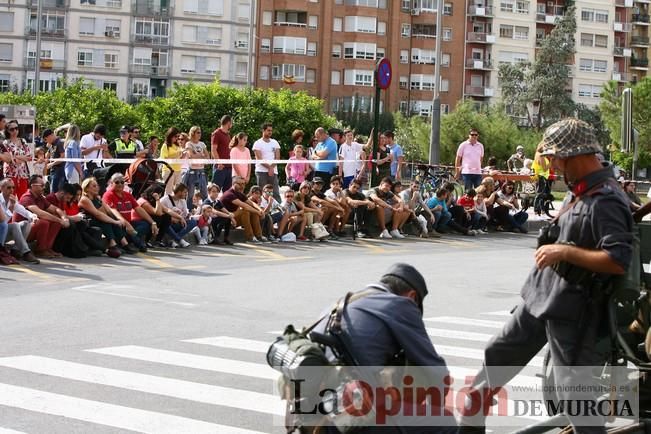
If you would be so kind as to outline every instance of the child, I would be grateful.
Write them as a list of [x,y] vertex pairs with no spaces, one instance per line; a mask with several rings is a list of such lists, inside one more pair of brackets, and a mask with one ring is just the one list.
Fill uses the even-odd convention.
[[200,191],[196,191],[193,195],[191,212],[196,215],[200,215],[202,211],[202,207],[203,199]]
[[[271,241],[276,241],[276,238],[274,234],[274,224],[278,224],[279,229],[287,225],[287,219],[283,210],[280,204],[273,196],[273,185],[268,184],[263,187],[263,194],[260,201],[261,208],[266,212],[262,222],[263,226],[263,232],[267,233],[267,238]],[[283,234],[279,234],[278,238]]]
[[200,232],[200,236],[198,240],[199,245],[208,245],[208,235],[210,226],[212,222],[212,214],[213,208],[209,205],[199,205],[200,214],[192,217],[197,219],[197,226]]
[[488,217],[487,208],[485,202],[485,198],[486,190],[485,186],[481,185],[476,189],[475,206],[475,213],[479,216],[477,225],[476,229],[480,229],[481,233],[487,233],[487,227]]
[[40,175],[46,177],[46,172],[45,174],[47,163],[46,158],[46,152],[44,147],[37,147],[34,152],[34,156],[35,160],[32,166],[33,167],[33,171],[32,175]]
[[287,164],[285,168],[286,177],[289,185],[294,191],[298,191],[298,188],[302,182],[304,182],[311,169],[310,165],[304,156],[304,150],[301,144],[294,147],[294,156],[290,157],[293,162]]
[[474,231],[475,233],[479,233],[479,226],[478,228],[480,216],[476,211],[476,206],[475,201],[476,191],[471,188],[457,201],[458,205],[463,207],[465,213],[466,219],[471,231]]
[[[221,190],[217,184],[209,183],[207,188],[208,190],[208,197],[203,201],[204,206],[209,205],[212,209],[212,225],[214,238],[212,244],[219,244],[234,245],[229,239],[229,237],[231,226],[236,228],[237,224],[234,214],[225,209],[218,197]],[[218,239],[223,229],[224,233],[223,243],[218,240]]]

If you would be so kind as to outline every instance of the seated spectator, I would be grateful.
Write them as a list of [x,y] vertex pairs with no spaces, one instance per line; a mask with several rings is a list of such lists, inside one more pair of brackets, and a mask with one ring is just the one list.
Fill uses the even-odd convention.
[[[260,187],[256,185],[251,187],[248,195],[248,199],[259,207],[263,211],[263,215],[260,217],[259,222],[262,231],[263,222],[265,218],[264,211],[261,204],[262,191]],[[266,235],[262,232],[258,239],[263,242],[270,242]]]
[[351,214],[351,210],[342,189],[343,180],[341,176],[336,175],[331,178],[330,187],[325,193],[325,195],[328,200],[336,202],[343,211],[343,213],[334,228],[335,235],[340,236],[345,236],[344,228]]
[[200,233],[200,238],[198,242],[199,245],[208,245],[208,236],[212,221],[212,207],[209,205],[200,205],[200,213],[193,216],[192,215],[192,219],[197,221],[197,227]]
[[[142,209],[132,194],[124,189],[125,182],[124,177],[121,173],[114,173],[110,180],[110,186],[104,194],[102,198],[104,202],[112,211],[114,217],[124,222],[124,227],[126,231],[128,240],[142,252],[147,251],[145,240],[150,236],[150,230],[152,236],[156,236],[158,232],[158,228],[157,224],[146,211]],[[132,221],[132,210],[136,212],[142,220]],[[132,249],[128,248],[125,250],[130,254]]]
[[485,186],[481,185],[476,189],[475,204],[475,211],[479,216],[478,229],[483,233],[487,233],[487,228],[488,216],[486,202],[486,190]]
[[435,228],[438,232],[443,233],[448,232],[448,227],[465,235],[469,235],[473,234],[468,229],[461,226],[451,218],[452,216],[447,207],[448,201],[448,197],[450,193],[446,188],[442,187],[437,190],[436,195],[428,200],[427,205],[430,210],[434,213],[436,222]]
[[260,200],[260,207],[264,210],[265,214],[262,220],[263,232],[267,236],[270,241],[276,241],[276,238],[280,238],[280,235],[274,230],[274,226],[278,224],[278,228],[286,226],[288,218],[280,204],[273,196],[273,184],[268,184],[263,187],[262,196]]
[[[370,198],[377,205],[376,210],[376,214],[381,231],[380,238],[384,238],[388,239],[395,238],[405,238],[397,229],[410,217],[410,212],[405,207],[401,199],[392,192],[393,182],[390,177],[386,177],[381,180],[380,186],[371,190]],[[389,232],[385,225],[390,221],[393,229]]]
[[199,228],[196,228],[197,221],[190,218],[190,213],[187,206],[188,189],[182,182],[174,186],[173,195],[166,195],[161,199],[161,203],[165,208],[165,212],[171,216],[172,222],[168,229],[168,235],[172,238],[171,247],[174,248],[178,247],[185,248],[191,244],[182,238],[191,232],[198,242],[200,238]]
[[260,224],[260,218],[264,216],[264,211],[243,193],[246,184],[243,177],[235,176],[233,179],[231,188],[222,194],[221,201],[227,211],[234,214],[236,220],[244,229],[247,242],[258,243],[262,237],[262,232]]
[[338,239],[334,232],[335,227],[341,219],[342,215],[344,214],[344,210],[336,201],[328,199],[323,191],[324,181],[321,177],[315,177],[313,180],[311,195],[312,193],[312,202],[323,211],[323,215],[321,218],[321,223],[328,225],[328,230],[330,239],[334,240]]
[[477,194],[474,189],[469,189],[457,202],[459,206],[463,207],[464,211],[466,225],[463,226],[467,227],[476,234],[481,233],[480,228],[485,226],[485,222],[481,223],[482,216],[477,212],[475,199]]
[[[318,207],[316,205],[313,200],[312,185],[310,182],[306,181],[301,184],[298,192],[295,197],[295,202],[298,208],[304,212],[307,227],[310,226],[314,223],[320,223],[325,213]],[[302,242],[308,239],[303,235],[296,238]]]
[[[33,264],[39,264],[40,262],[31,251],[27,242],[32,225],[38,220],[38,216],[28,210],[18,202],[16,196],[14,195],[15,187],[14,181],[10,178],[5,178],[0,183],[0,210],[2,214],[0,218],[5,224],[4,235],[3,239],[0,239],[0,261],[8,265],[10,265],[16,262],[13,258],[20,259]],[[14,217],[16,213],[22,216],[26,219],[18,223]],[[9,247],[7,243],[13,241],[9,254],[6,249]]]
[[529,216],[525,211],[521,210],[517,196],[514,191],[514,182],[509,180],[505,182],[501,189],[497,193],[497,198],[494,204],[494,209],[495,217],[499,225],[497,230],[502,230],[506,227],[513,231],[518,231],[522,233],[527,233],[526,227],[524,226]]
[[352,212],[357,221],[357,229],[358,231],[356,235],[359,238],[363,238],[367,236],[368,230],[366,219],[368,215],[368,211],[376,209],[376,204],[362,193],[361,189],[362,189],[360,181],[354,178],[350,183],[349,187],[343,191],[344,196],[347,202],[348,207]]
[[625,181],[623,185],[625,193],[629,198],[631,203],[630,204],[631,210],[634,211],[638,210],[642,205],[641,201],[639,197],[636,193],[636,184],[632,181]]
[[[37,241],[37,247],[35,254],[42,257],[47,258],[61,257],[62,255],[52,249],[55,240],[61,228],[66,228],[70,226],[70,221],[63,210],[54,206],[49,203],[43,194],[44,190],[44,181],[42,176],[36,175],[32,175],[29,179],[29,190],[20,199],[20,204],[39,217],[33,224],[27,241]],[[14,214],[14,222],[21,222],[27,218],[19,214]]]
[[484,200],[487,210],[488,219],[489,223],[494,220],[493,210],[494,208],[494,204],[497,198],[497,190],[494,178],[490,177],[485,177],[482,181],[480,185],[484,187],[485,190],[484,195]]
[[[218,198],[221,189],[218,184],[208,183],[208,196],[202,204],[211,206],[213,210],[212,213],[212,222],[211,224],[213,232],[213,244],[220,244],[233,245],[229,238],[231,226],[236,227],[237,223],[233,213],[229,212]],[[218,241],[222,231],[224,232],[223,242]]]
[[412,214],[417,217],[422,229],[422,237],[429,237],[428,225],[432,227],[432,236],[436,237],[440,237],[440,234],[433,228],[435,224],[436,220],[434,215],[427,206],[420,193],[420,183],[417,181],[412,181],[409,188],[400,193],[401,198]]
[[282,220],[278,227],[278,235],[282,240],[282,236],[289,232],[293,232],[295,227],[299,225],[299,231],[297,239],[306,239],[304,235],[307,220],[302,209],[300,209],[294,199],[296,194],[292,189],[285,191],[284,195],[284,199],[281,205],[284,213],[285,221]]
[[195,192],[192,199],[192,208],[189,210],[191,214],[199,215],[201,213],[203,202],[203,198],[200,191],[195,191]]
[[[150,232],[146,242],[148,247],[160,246],[161,247],[165,245],[163,240],[164,236],[168,233],[172,218],[170,214],[165,212],[165,208],[161,202],[161,195],[165,190],[159,185],[154,184],[143,191],[137,201],[141,208],[148,213],[158,228],[158,232],[155,236]],[[132,209],[131,213],[132,221],[136,222],[142,219],[139,213]]]
[[94,177],[88,177],[82,183],[82,196],[79,202],[79,206],[90,219],[90,225],[101,229],[102,233],[108,241],[108,247],[105,252],[109,257],[116,258],[120,257],[124,253],[128,253],[133,254],[137,253],[137,249],[129,244],[125,236],[126,221],[115,217],[113,212],[108,205],[104,202],[99,194],[100,189],[99,185]]

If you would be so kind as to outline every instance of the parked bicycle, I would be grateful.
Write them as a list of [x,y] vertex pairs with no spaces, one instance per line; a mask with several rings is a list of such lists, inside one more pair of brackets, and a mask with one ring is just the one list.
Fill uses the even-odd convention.
[[464,193],[463,186],[457,182],[454,176],[454,173],[449,166],[433,165],[423,165],[425,164],[417,166],[417,173],[414,179],[420,183],[420,191],[423,201],[435,196],[436,192],[441,186],[447,182],[452,183],[454,190],[455,197],[461,197]]

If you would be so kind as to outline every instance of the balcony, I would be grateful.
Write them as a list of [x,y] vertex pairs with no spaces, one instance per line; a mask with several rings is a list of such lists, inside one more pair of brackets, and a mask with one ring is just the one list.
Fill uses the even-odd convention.
[[158,35],[140,34],[132,35],[132,41],[133,43],[153,45],[160,45],[165,46],[169,45],[169,35]]
[[274,26],[289,27],[307,28],[307,23],[298,22],[278,21],[273,22]]
[[633,14],[632,16],[632,20],[633,24],[637,25],[648,26],[649,24],[649,18],[650,18],[648,14]]
[[631,58],[631,60],[630,67],[633,68],[647,70],[649,61],[648,58]]
[[471,59],[466,59],[465,67],[468,69],[491,70],[492,68],[492,62],[489,60],[474,59],[470,58]]
[[630,74],[621,72],[613,72],[612,75],[612,80],[619,82],[625,83],[630,82],[632,77]]
[[[51,9],[58,8],[65,8],[69,7],[69,0],[41,0],[43,8],[53,8]],[[38,5],[38,0],[31,0],[31,7],[35,9]]]
[[132,12],[134,15],[145,16],[168,17],[173,15],[173,7],[170,6],[168,0],[132,0]]
[[615,32],[631,32],[632,30],[632,23],[616,22],[615,22],[613,26]]
[[555,25],[558,21],[562,19],[564,17],[561,15],[556,15],[540,13],[536,13],[536,22],[538,23]]
[[493,11],[493,6],[491,5],[479,7],[480,6],[470,5],[468,10],[468,14],[471,16],[488,17],[493,17],[494,12]]
[[649,45],[649,37],[647,36],[641,36],[635,35],[637,36],[632,36],[631,41],[631,46],[634,47],[648,47]]
[[[59,29],[47,28],[41,27],[41,33],[42,37],[49,38],[66,38],[66,29]],[[28,33],[33,36],[37,35],[36,27],[27,27]]]
[[615,0],[615,5],[618,7],[633,7],[633,0]]
[[492,44],[496,42],[496,36],[492,34],[487,33],[475,32],[469,32],[467,35],[467,43],[483,43]]
[[467,85],[465,88],[465,94],[470,96],[485,97],[490,97],[494,96],[494,90],[491,88],[481,86],[477,86]]
[[[65,60],[61,59],[40,59],[40,66],[41,70],[64,69],[65,67]],[[26,65],[27,63],[27,69],[35,69],[36,65],[36,58],[27,58]]]
[[631,57],[632,55],[632,51],[630,48],[624,47],[619,47],[615,46],[613,52],[614,56],[619,57]]
[[129,69],[130,73],[140,75],[144,75],[154,77],[167,77],[169,73],[169,69],[168,66],[149,65],[139,64],[130,64]]

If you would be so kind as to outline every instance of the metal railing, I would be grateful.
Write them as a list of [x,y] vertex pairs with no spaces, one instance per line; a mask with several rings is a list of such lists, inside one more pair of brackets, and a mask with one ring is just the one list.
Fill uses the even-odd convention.
[[466,68],[481,69],[492,69],[492,61],[490,60],[475,59],[469,58],[470,59],[466,59]]
[[467,35],[467,42],[475,42],[494,43],[496,38],[494,34],[478,32],[469,32]]

